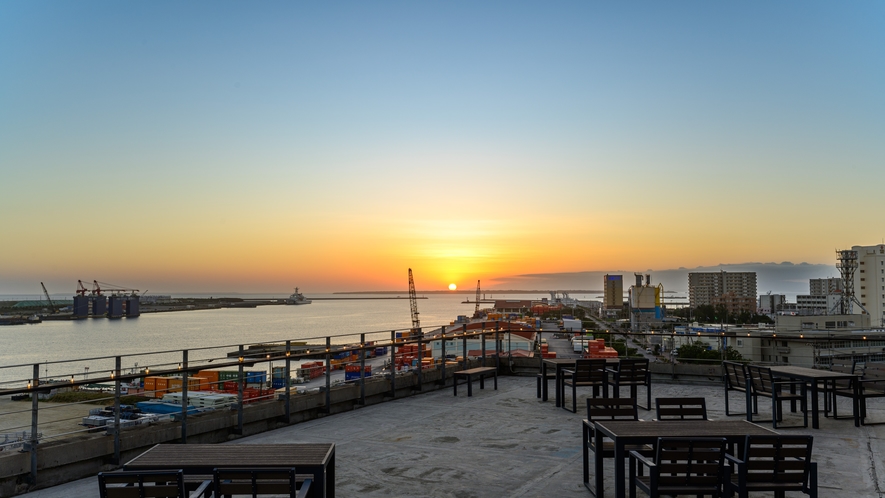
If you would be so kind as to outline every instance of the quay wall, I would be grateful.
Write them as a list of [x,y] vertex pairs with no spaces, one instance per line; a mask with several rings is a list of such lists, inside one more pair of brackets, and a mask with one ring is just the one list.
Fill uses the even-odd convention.
[[[30,469],[30,453],[15,451],[0,452],[0,497],[8,497],[117,469],[123,464],[158,443],[177,443],[181,441],[181,422],[166,422],[125,430],[121,434],[120,462],[114,462],[114,438],[104,432],[79,436],[57,441],[40,443],[37,452],[37,483],[28,484]],[[245,406],[243,410],[243,431],[238,433],[238,415],[236,410],[220,410],[187,418],[187,442],[192,443],[219,443],[310,420],[360,408],[360,386],[357,382],[332,387],[330,391],[330,410],[326,413],[326,397],[324,391],[308,394],[293,394],[290,398],[290,423],[285,422],[285,401],[281,399],[255,403]],[[721,382],[721,367],[717,365],[652,364],[653,381],[699,383]],[[442,370],[435,369],[422,371],[422,384],[418,385],[418,376],[413,372],[395,377],[395,397],[399,398],[452,387],[452,375],[459,367],[446,368],[446,378],[442,379]],[[499,375],[535,376],[538,371],[538,358],[500,358]],[[389,377],[365,379],[365,402],[366,406],[392,399]],[[467,368],[480,366],[480,360],[469,360]],[[493,360],[487,360],[487,364],[493,364]]]

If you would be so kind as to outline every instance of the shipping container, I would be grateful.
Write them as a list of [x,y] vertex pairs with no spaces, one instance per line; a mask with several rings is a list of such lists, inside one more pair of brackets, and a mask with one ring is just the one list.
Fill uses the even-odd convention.
[[[182,406],[178,404],[165,403],[156,401],[146,401],[142,402],[138,402],[137,405],[139,409],[146,413],[163,414],[180,414],[182,410]],[[197,413],[197,408],[193,406],[187,406],[187,414],[193,414]]]
[[219,376],[219,372],[214,370],[202,370],[197,372],[197,376],[204,378],[212,385],[212,388],[216,388],[220,380]]

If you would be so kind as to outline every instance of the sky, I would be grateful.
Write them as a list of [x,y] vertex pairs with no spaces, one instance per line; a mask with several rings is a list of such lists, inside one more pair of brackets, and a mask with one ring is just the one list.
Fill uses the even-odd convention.
[[620,2],[218,2],[6,1],[0,9],[0,293],[38,292],[41,280],[54,292],[73,292],[79,279],[160,292],[282,292],[298,286],[305,292],[406,289],[409,267],[420,289],[507,285],[518,275],[679,268],[759,261],[835,265],[835,250],[883,242],[885,162],[885,3],[876,1]]

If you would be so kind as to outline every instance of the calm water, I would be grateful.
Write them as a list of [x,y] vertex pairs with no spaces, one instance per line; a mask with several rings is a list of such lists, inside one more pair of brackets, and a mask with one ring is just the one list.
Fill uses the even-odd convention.
[[[357,341],[359,333],[408,329],[412,324],[408,299],[388,299],[384,300],[319,300],[305,306],[261,306],[249,309],[226,309],[145,314],[135,319],[91,319],[75,321],[47,321],[40,324],[0,327],[0,366],[41,363],[113,355],[138,354],[155,351],[319,338],[331,335],[354,334],[358,336],[332,341],[343,343]],[[449,324],[458,315],[472,315],[475,304],[461,304],[468,295],[429,295],[417,302],[423,328]],[[82,374],[88,367],[92,372],[111,367],[106,361],[86,361],[75,364],[41,367],[41,375],[68,377],[72,374]],[[135,363],[156,365],[164,361],[179,361],[177,355],[123,358],[123,369],[132,368]],[[0,369],[0,382],[26,378],[31,375],[32,367],[15,369]],[[498,299],[529,299],[549,296],[521,294],[517,295],[494,295]],[[193,352],[189,358],[194,361],[204,355],[219,355],[219,349],[211,352]],[[329,295],[312,295],[311,297],[342,297]]]

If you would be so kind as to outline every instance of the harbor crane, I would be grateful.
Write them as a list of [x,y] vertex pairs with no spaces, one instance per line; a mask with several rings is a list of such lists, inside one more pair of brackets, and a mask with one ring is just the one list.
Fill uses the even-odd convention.
[[[115,294],[124,293],[130,293],[135,296],[140,291],[137,289],[129,289],[118,286],[112,284],[101,282],[94,280],[93,283],[92,295],[101,295],[101,291],[109,291]],[[102,285],[106,286],[103,288],[100,286]]]
[[41,286],[49,304],[51,312],[53,313],[57,313],[58,311],[51,299],[47,290],[43,282],[41,282]]
[[83,284],[82,280],[78,280],[78,284],[77,288],[76,293],[77,294],[81,296],[85,296],[88,291],[88,290]]
[[417,297],[411,268],[408,269],[409,289],[409,297],[411,310],[412,328],[415,333],[420,327],[419,313],[417,307]]
[[477,285],[475,301],[476,301],[475,307],[474,318],[479,318],[480,316],[480,280],[477,280]]

